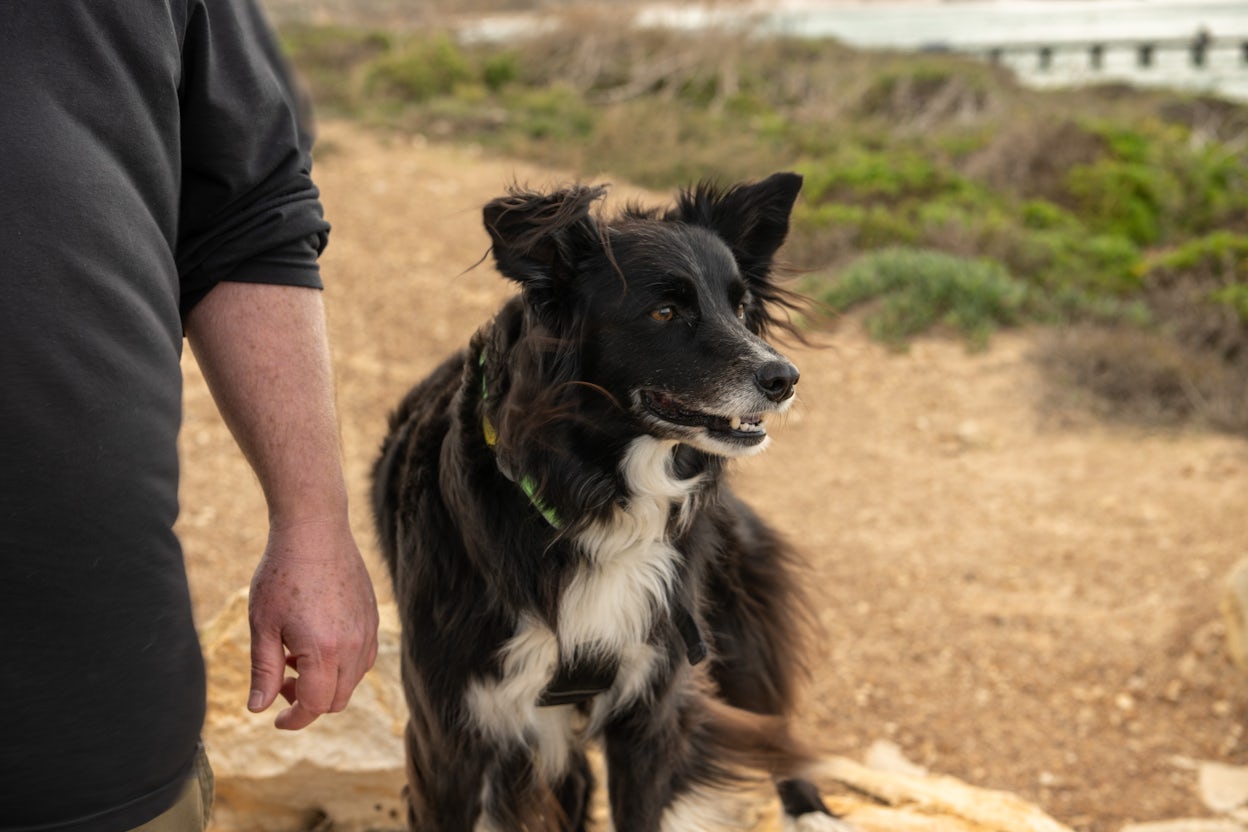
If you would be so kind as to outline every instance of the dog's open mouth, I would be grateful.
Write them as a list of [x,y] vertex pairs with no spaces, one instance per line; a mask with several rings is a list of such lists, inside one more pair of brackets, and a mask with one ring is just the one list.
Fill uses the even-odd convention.
[[665,422],[686,427],[703,427],[718,437],[746,443],[761,442],[767,435],[763,414],[752,414],[724,416],[694,409],[673,396],[656,391],[641,391],[641,401],[649,413]]

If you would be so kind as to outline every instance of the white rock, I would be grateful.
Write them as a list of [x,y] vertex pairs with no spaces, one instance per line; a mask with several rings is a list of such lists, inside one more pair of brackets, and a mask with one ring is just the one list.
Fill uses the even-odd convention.
[[1232,568],[1226,579],[1221,600],[1221,608],[1226,628],[1226,639],[1230,656],[1241,671],[1248,673],[1248,559],[1243,559]]
[[1248,804],[1248,767],[1227,765],[1215,762],[1201,762],[1198,769],[1198,780],[1200,796],[1207,808],[1216,813],[1228,813]]
[[899,746],[891,741],[881,739],[875,741],[868,749],[864,757],[864,762],[866,766],[877,771],[922,776],[927,774],[927,770],[909,760]]
[[1245,832],[1245,828],[1237,823],[1229,820],[1219,819],[1177,819],[1171,820],[1133,824],[1122,827],[1121,832]]
[[877,771],[844,758],[833,758],[822,764],[817,781],[846,785],[856,794],[869,796],[870,800],[845,799],[829,796],[825,799],[830,809],[864,832],[1022,832],[1072,832],[1068,828],[1016,795],[974,787],[952,777]]

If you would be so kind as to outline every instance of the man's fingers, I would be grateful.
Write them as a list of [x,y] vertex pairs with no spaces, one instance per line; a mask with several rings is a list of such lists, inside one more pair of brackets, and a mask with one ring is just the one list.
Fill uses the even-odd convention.
[[275,721],[275,726],[280,729],[293,731],[302,729],[317,719],[320,714],[311,712],[297,701],[294,705],[280,712]]
[[297,677],[291,676],[286,678],[282,686],[281,691],[282,696],[288,704],[293,704],[297,698]]
[[286,697],[291,703],[291,707],[281,712],[274,723],[279,729],[298,730],[309,724],[321,715],[330,711],[337,695],[339,672],[336,664],[323,663],[303,656],[294,667],[299,675],[287,681],[287,690],[291,693]]
[[330,710],[335,713],[340,712],[346,708],[355,688],[362,676],[340,668],[336,692]]
[[[319,667],[314,672],[306,662],[288,662],[300,675],[286,679],[281,691],[282,695],[292,706],[279,713],[275,723],[277,727],[288,730],[297,730],[305,727],[325,713],[338,713],[346,708],[355,689],[367,671],[368,666],[351,672],[345,668]],[[332,675],[332,688],[327,681]]]

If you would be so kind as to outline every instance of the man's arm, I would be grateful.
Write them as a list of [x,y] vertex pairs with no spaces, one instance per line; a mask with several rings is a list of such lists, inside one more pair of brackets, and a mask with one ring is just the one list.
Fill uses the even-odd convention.
[[[346,488],[342,469],[321,291],[303,287],[222,281],[195,306],[186,320],[186,334],[222,415],[259,478],[269,510],[270,534],[251,586],[252,678],[249,710],[265,711],[280,693],[292,704],[276,717],[277,728],[300,729],[324,713],[340,711],[376,657],[378,616],[373,586],[348,524]],[[298,676],[284,679],[287,664]]]

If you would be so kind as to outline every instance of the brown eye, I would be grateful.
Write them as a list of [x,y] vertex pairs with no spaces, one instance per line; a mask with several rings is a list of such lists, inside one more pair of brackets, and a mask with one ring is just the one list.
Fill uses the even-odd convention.
[[664,306],[650,311],[650,317],[656,321],[663,322],[671,322],[675,317],[675,309],[671,306]]

